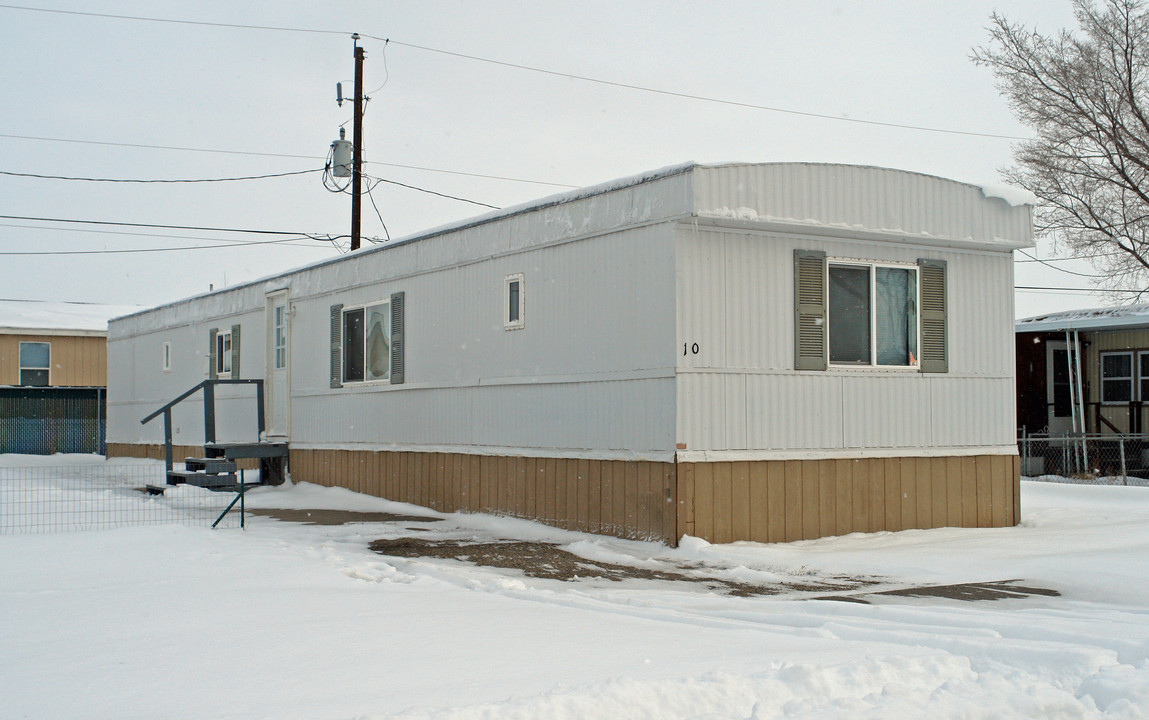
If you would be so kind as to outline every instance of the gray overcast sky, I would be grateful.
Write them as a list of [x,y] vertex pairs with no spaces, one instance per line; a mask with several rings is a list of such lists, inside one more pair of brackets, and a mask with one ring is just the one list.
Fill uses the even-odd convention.
[[[353,72],[351,31],[393,40],[389,45],[366,37],[366,90],[372,91],[365,118],[366,171],[375,177],[500,207],[684,161],[814,161],[888,166],[977,183],[999,182],[998,170],[1010,163],[1011,140],[878,126],[659,95],[481,62],[411,45],[624,83],[840,118],[1010,136],[1025,136],[994,87],[990,72],[969,62],[971,48],[986,41],[989,15],[995,10],[1046,32],[1074,26],[1068,0],[860,2],[662,2],[582,0],[578,2],[203,1],[19,0],[0,4],[0,171],[63,176],[148,179],[221,178],[319,169],[351,107],[335,105],[335,82],[350,96]],[[337,254],[329,243],[306,240],[247,246],[234,244],[278,237],[0,219],[0,253],[128,250],[214,245],[224,247],[140,253],[0,256],[1,298],[155,304],[288,269]],[[91,183],[0,175],[0,215],[269,230],[327,235],[348,234],[350,198],[325,191],[318,172],[282,178],[188,185]],[[482,207],[384,182],[372,193],[392,238],[487,211]],[[1017,291],[1017,315],[1104,304],[1099,295]],[[1089,279],[1018,261],[1016,284],[1086,288]],[[155,22],[25,10],[17,7],[336,32],[288,32]],[[365,199],[364,235],[383,237],[381,222]],[[228,152],[202,152],[69,142],[62,140],[193,148]],[[1074,272],[1092,272],[1084,262],[1056,264]],[[1047,258],[1052,249],[1043,241],[1035,252]]]

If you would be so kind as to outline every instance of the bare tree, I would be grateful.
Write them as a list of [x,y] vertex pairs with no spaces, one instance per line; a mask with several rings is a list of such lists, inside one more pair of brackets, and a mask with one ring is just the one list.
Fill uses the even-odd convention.
[[1034,130],[1036,138],[1015,147],[1015,167],[1006,170],[1006,179],[1033,192],[1039,200],[1035,213],[1035,230],[1075,256],[1089,258],[1100,273],[1098,284],[1104,288],[1149,289],[1149,98],[1146,94],[1149,77],[1149,15],[1142,0],[1104,0],[1099,8],[1090,0],[1072,0],[1080,31],[1047,36],[1013,23],[996,13],[992,17],[990,43],[973,51],[974,62],[991,68],[999,86],[1019,120]]

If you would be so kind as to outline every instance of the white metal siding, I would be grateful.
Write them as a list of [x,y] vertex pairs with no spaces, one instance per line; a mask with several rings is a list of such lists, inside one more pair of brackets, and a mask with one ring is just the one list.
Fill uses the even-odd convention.
[[[704,227],[680,222],[677,245],[679,402],[677,440],[691,451],[757,450],[761,451],[992,446],[1009,445],[1013,431],[1012,259],[1008,252],[949,250],[882,241]],[[794,371],[793,250],[823,250],[832,258],[915,264],[920,257],[947,260],[948,334],[951,372],[941,375],[881,369]],[[702,351],[697,355],[681,350],[697,341]]]

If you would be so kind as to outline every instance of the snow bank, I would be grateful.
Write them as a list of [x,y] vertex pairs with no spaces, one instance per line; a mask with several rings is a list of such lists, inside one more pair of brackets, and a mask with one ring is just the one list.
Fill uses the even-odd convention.
[[[1149,489],[1022,483],[1023,524],[1015,528],[926,530],[852,535],[797,543],[713,545],[687,537],[679,548],[554,530],[523,521],[479,515],[442,515],[408,534],[426,539],[551,537],[585,558],[651,567],[670,562],[721,572],[797,577],[813,573],[872,577],[878,588],[1012,579],[1061,594],[992,602],[856,594],[865,603],[807,599],[809,592],[742,598],[657,583],[561,582],[450,561],[380,556],[366,549],[372,539],[403,530],[393,525],[304,526],[252,516],[244,533],[169,526],[0,539],[0,717],[423,718],[825,718],[1147,717],[1149,684]],[[388,510],[398,506],[344,491],[304,484],[252,492],[250,505]]]

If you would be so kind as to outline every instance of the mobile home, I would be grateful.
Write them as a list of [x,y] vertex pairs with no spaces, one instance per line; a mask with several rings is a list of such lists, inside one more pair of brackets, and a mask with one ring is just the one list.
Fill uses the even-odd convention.
[[[574,529],[671,542],[686,534],[712,541],[784,541],[855,532],[943,526],[1008,526],[1020,521],[1015,431],[1012,250],[1032,244],[1031,209],[972,185],[908,172],[870,167],[810,164],[686,164],[509,208],[279,275],[120,318],[109,328],[109,455],[158,455],[163,428],[139,420],[205,378],[263,378],[266,437],[288,443],[291,477],[441,509],[504,513]],[[216,427],[221,440],[250,435],[254,410],[245,388],[220,388]],[[191,402],[172,408],[173,441],[186,452],[203,443],[203,408]]]

